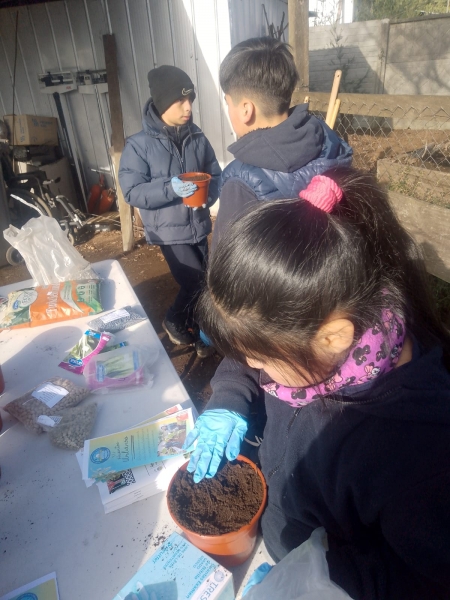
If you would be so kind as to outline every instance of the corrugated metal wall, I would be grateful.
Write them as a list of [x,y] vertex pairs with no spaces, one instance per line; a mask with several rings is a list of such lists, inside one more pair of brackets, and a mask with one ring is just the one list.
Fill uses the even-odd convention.
[[[264,2],[260,0],[229,0],[231,25],[231,44],[232,46],[248,38],[264,36],[268,35],[268,31],[266,19],[263,8],[263,4],[266,11],[268,22],[276,27],[280,27],[284,11],[284,25],[288,24],[288,7],[287,0],[265,0]],[[289,42],[288,30],[286,28],[284,41]]]
[[[230,25],[228,0],[66,0],[13,9],[0,9],[0,110],[5,115],[12,111],[12,79],[14,60],[14,35],[16,13],[19,9],[18,49],[15,98],[15,113],[21,113],[57,116],[53,98],[40,92],[37,75],[43,72],[70,68],[75,70],[100,69],[105,68],[102,35],[113,32],[116,38],[125,135],[129,136],[140,130],[142,107],[149,95],[147,73],[151,68],[165,64],[173,64],[187,71],[196,86],[198,99],[194,105],[194,119],[210,140],[222,165],[230,160],[225,149],[234,139],[218,83],[219,64],[230,48]],[[70,136],[82,162],[82,176],[88,188],[98,177],[91,169],[109,170],[108,147],[110,124],[107,96],[86,95],[75,91],[62,96]]]

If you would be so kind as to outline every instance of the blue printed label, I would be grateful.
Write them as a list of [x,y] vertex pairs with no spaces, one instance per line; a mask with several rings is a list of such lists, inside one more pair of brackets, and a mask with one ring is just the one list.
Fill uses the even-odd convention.
[[103,382],[105,378],[105,368],[104,364],[100,363],[97,363],[96,368],[96,380],[99,382]]
[[100,464],[106,462],[109,458],[111,454],[110,450],[108,448],[104,447],[99,447],[92,452],[90,456],[91,461],[95,463],[96,464]]

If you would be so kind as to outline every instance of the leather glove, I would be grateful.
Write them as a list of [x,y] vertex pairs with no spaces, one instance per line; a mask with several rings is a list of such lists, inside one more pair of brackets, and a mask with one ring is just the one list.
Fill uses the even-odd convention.
[[242,593],[243,598],[253,586],[261,583],[268,573],[272,568],[272,567],[269,563],[265,562],[260,565],[253,573],[247,583]]
[[194,482],[198,483],[205,477],[212,478],[216,473],[224,454],[229,460],[233,460],[238,456],[242,442],[248,427],[247,421],[239,414],[231,411],[219,409],[205,411],[197,420],[194,428],[186,438],[183,449],[188,450],[197,439],[197,445],[191,457],[187,470],[194,473]]
[[198,187],[195,183],[187,181],[183,181],[176,176],[171,179],[171,185],[175,194],[180,197],[186,198],[194,194]]

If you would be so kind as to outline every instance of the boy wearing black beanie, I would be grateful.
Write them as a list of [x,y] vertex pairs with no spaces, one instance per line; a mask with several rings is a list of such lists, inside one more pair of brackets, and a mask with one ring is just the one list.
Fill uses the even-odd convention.
[[[197,329],[193,319],[193,309],[202,285],[208,253],[207,236],[212,230],[209,208],[217,199],[221,174],[221,170],[209,141],[192,120],[192,104],[196,97],[193,83],[185,72],[175,66],[163,65],[150,71],[148,75],[151,97],[144,106],[142,131],[128,138],[120,161],[119,180],[126,202],[139,209],[144,225],[147,243],[159,245],[173,275],[180,288],[179,292],[163,321],[163,327],[173,343],[178,344],[195,345],[198,356],[205,357],[211,350],[201,342],[196,333]],[[198,209],[192,209],[183,204],[183,199],[193,194],[197,186],[191,182],[183,182],[178,178],[179,174],[193,171],[211,174],[208,204]]]

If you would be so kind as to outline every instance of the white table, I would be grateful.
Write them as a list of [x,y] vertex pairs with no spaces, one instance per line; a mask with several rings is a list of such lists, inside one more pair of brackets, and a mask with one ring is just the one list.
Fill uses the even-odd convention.
[[[4,425],[0,437],[0,465],[2,472],[0,483],[0,596],[48,573],[56,571],[61,600],[111,600],[155,550],[156,543],[177,529],[168,514],[164,493],[160,494],[105,515],[96,485],[86,489],[74,453],[53,447],[45,434],[36,435],[26,431],[22,425],[2,411]],[[0,332],[0,360],[7,388],[0,399],[0,408],[48,378],[57,375],[65,377],[78,384],[85,379],[57,367],[67,351],[79,340],[90,318],[83,318],[47,326]],[[170,360],[149,321],[145,320],[117,334],[116,339],[160,348],[160,356],[153,369],[156,375],[153,388],[124,393],[89,396],[85,403],[97,402],[99,410],[92,438],[125,429],[177,403],[187,407],[193,406]],[[118,261],[108,260],[93,264],[93,268],[104,281],[102,285],[102,301],[105,311],[130,305],[144,312]],[[247,573],[267,558],[263,550],[257,549],[253,559],[233,570],[237,588]],[[33,282],[27,281],[0,288],[0,295],[25,287]]]

